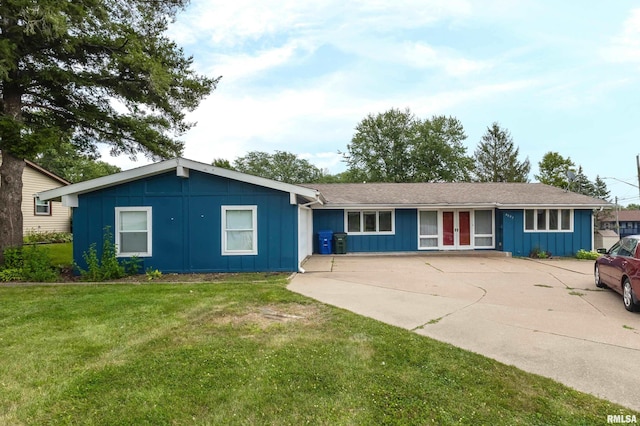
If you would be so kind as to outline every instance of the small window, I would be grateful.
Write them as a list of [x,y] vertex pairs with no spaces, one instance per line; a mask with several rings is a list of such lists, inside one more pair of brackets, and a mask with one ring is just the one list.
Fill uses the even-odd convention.
[[537,227],[536,229],[540,231],[542,230],[546,230],[547,229],[546,220],[546,210],[537,210],[536,212],[537,220],[536,225],[537,223]]
[[549,230],[558,230],[559,228],[559,216],[558,212],[560,212],[556,209],[552,209],[550,210],[549,211]]
[[534,230],[535,228],[534,219],[534,215],[535,211],[533,210],[525,210],[525,230]]
[[345,214],[345,227],[348,233],[355,234],[393,234],[394,230],[394,219],[393,210],[383,210],[379,211],[371,210],[366,210],[364,211],[347,211]]
[[348,232],[352,233],[356,232],[360,232],[361,227],[360,224],[360,212],[348,212],[347,215],[348,227],[347,225]]
[[39,215],[46,216],[50,216],[51,214],[51,202],[49,201],[43,201],[37,198],[35,198],[34,213],[34,215],[41,216]]
[[222,255],[257,255],[257,206],[222,206]]
[[565,230],[566,231],[571,230],[571,210],[566,210],[566,209],[561,211],[561,230]]
[[116,207],[116,224],[115,243],[118,256],[126,257],[130,256],[147,257],[151,256],[152,226],[152,207]]

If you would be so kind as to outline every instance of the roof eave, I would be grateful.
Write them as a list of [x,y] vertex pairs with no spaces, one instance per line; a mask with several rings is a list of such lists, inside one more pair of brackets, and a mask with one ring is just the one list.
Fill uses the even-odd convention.
[[312,200],[326,201],[318,191],[313,189],[263,178],[182,158],[172,159],[139,167],[114,174],[38,193],[37,197],[44,201],[67,195],[78,195],[130,182],[142,178],[149,177],[170,171],[180,167],[231,179],[272,189],[296,194]]

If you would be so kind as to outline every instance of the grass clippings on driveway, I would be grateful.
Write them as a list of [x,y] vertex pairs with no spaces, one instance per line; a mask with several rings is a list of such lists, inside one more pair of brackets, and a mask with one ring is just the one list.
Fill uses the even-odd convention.
[[629,410],[489,359],[419,335],[316,302],[286,290],[286,279],[280,275],[230,277],[232,282],[200,284],[172,284],[10,287],[0,289],[0,424],[24,425],[39,424],[127,425],[134,424],[454,424],[603,424],[610,414],[633,414]]

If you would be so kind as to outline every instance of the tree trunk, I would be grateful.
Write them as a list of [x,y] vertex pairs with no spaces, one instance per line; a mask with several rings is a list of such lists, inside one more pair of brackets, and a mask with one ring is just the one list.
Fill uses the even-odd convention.
[[23,217],[21,208],[22,204],[22,179],[25,162],[23,159],[14,157],[11,153],[4,151],[2,154],[0,168],[0,265],[4,264],[4,251],[6,248],[22,246],[23,242]]

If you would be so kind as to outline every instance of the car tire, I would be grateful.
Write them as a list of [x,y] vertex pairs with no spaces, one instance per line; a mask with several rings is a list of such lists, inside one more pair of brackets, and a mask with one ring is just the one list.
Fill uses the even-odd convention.
[[629,278],[625,278],[622,285],[623,293],[623,302],[625,307],[628,311],[633,312],[637,310],[638,306],[634,302],[634,297],[633,290]]
[[595,283],[596,287],[601,288],[605,288],[607,287],[602,281],[600,276],[599,269],[598,265],[596,263],[594,270],[594,275]]

